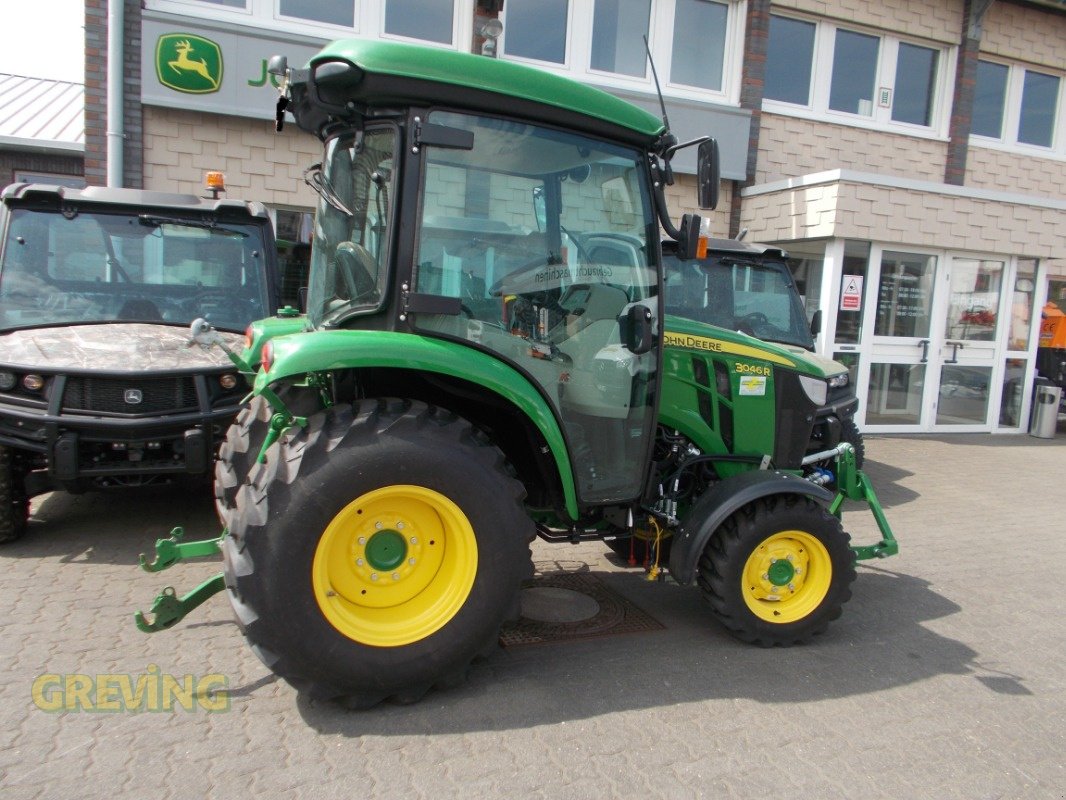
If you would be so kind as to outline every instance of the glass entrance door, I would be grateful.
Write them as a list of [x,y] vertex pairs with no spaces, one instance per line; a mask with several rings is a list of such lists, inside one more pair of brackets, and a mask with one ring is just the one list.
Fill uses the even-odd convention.
[[921,430],[928,425],[928,408],[930,404],[930,357],[934,352],[934,318],[939,260],[937,255],[875,249],[871,250],[870,275],[875,284],[868,296],[865,312],[868,347],[870,359],[865,421],[865,429],[891,431]]
[[864,312],[869,336],[864,338],[870,359],[864,429],[874,432],[933,431],[991,431],[992,392],[996,379],[996,354],[1001,322],[999,312],[1006,268],[1002,260],[889,250],[875,247],[871,251],[871,278],[877,284]]
[[944,313],[939,320],[939,347],[935,354],[940,365],[933,428],[949,430],[986,430],[990,428],[989,412],[997,338],[1001,321],[999,311],[1005,268],[1003,261],[964,257],[955,257],[950,260]]

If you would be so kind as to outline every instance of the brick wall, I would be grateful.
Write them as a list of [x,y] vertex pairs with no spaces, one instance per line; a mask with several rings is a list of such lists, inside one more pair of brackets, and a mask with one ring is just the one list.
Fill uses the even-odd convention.
[[1058,14],[1004,2],[994,2],[984,16],[981,54],[995,55],[1066,71],[1066,15]]
[[[107,0],[85,0],[85,133],[86,139],[85,162],[85,177],[89,185],[105,185],[107,176],[107,71],[108,51]],[[124,0],[123,75],[124,90],[123,105],[125,139],[123,143],[123,186],[130,188],[143,188],[144,177],[142,167],[143,152],[140,66],[141,54],[141,0]]]
[[846,181],[840,181],[744,197],[744,224],[751,229],[751,240],[785,241],[809,238],[836,237],[885,242],[905,242],[908,246],[964,250],[1030,256],[1047,260],[1053,274],[1066,274],[1066,262],[1063,258],[1061,229],[1064,212],[1058,209]]
[[946,142],[766,113],[763,117],[758,170],[755,183],[759,184],[834,169],[850,169],[922,180],[939,181],[943,179],[947,148]]
[[317,139],[289,123],[281,134],[275,132],[272,121],[213,115],[181,110],[144,106],[144,186],[149,189],[203,194],[204,173],[209,170],[225,171],[229,197],[297,207],[314,207],[317,197],[303,182],[303,171],[321,158],[321,145]]
[[14,182],[16,170],[62,175],[79,176],[84,175],[83,159],[79,154],[70,156],[35,153],[23,151],[2,151],[0,155],[0,188]]
[[773,0],[774,9],[792,9],[847,22],[947,43],[957,43],[962,24],[963,0],[952,0],[948,2],[930,2],[924,0],[819,0]]

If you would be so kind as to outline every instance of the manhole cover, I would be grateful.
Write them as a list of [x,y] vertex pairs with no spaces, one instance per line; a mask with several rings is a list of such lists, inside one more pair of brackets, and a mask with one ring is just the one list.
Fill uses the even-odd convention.
[[546,623],[571,623],[587,620],[600,613],[600,604],[588,595],[575,590],[555,587],[532,587],[521,590],[521,618]]
[[663,629],[663,625],[628,600],[607,587],[600,579],[587,572],[553,574],[539,577],[527,582],[522,594],[522,617],[517,621],[505,624],[501,631],[500,642],[504,647],[593,638],[605,636]]

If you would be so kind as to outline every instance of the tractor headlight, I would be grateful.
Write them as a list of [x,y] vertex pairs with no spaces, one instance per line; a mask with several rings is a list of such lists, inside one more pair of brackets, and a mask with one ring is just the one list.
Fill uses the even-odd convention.
[[828,383],[823,379],[805,375],[798,375],[800,384],[808,397],[816,406],[820,406],[825,403],[828,395]]
[[15,373],[4,371],[0,371],[0,391],[9,391],[15,387],[17,382],[17,379]]
[[828,384],[829,388],[839,388],[847,386],[849,382],[849,372],[843,372],[828,378]]

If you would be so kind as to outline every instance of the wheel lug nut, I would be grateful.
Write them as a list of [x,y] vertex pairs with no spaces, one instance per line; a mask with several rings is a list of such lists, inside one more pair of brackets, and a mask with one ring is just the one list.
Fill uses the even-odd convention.
[[408,562],[409,564],[413,566],[416,562],[416,559],[414,558],[410,558]]
[[358,542],[361,546],[366,544],[366,537],[360,537],[358,538]]
[[379,579],[379,575],[376,573],[372,573],[371,575],[371,579],[372,581],[376,581]]
[[364,563],[364,559],[360,558],[358,558],[355,563],[359,566],[363,566],[365,562]]
[[795,559],[793,559],[793,555],[789,554],[788,556],[787,554],[787,559],[790,563],[791,562]]
[[379,530],[383,528],[383,523],[380,522],[380,521],[375,523],[375,528]]
[[795,587],[793,583],[789,583],[788,586],[788,587],[790,591],[794,591],[795,589]]
[[398,581],[400,579],[400,575],[398,572],[392,574],[392,577],[394,581]]
[[768,573],[764,573],[762,576],[762,579],[765,580],[769,580],[769,578]]
[[410,539],[410,543],[413,545],[417,545],[418,541],[417,537],[412,536]]
[[402,530],[404,527],[404,523],[402,522],[397,522],[396,526],[398,530]]

